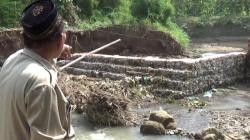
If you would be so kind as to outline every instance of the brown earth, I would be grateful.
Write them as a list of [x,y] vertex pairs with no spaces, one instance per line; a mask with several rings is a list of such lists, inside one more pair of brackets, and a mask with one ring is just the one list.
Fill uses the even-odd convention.
[[183,50],[179,43],[172,37],[169,34],[158,31],[156,31],[143,27],[134,28],[130,27],[114,26],[115,27],[100,28],[96,30],[92,31],[80,31],[68,30],[68,44],[74,46],[74,52],[88,52],[99,47],[115,40],[119,38],[123,41],[114,45],[100,52],[101,54],[120,55],[155,55],[159,56],[178,55],[183,55]]
[[15,52],[23,47],[23,42],[21,36],[20,38],[21,34],[21,30],[17,29],[13,29],[13,30],[0,31],[0,60],[4,60],[11,54]]
[[[179,55],[183,55],[183,50],[179,43],[172,37],[169,34],[158,31],[156,31],[143,27],[134,28],[130,27],[115,26],[113,27],[101,28],[91,31],[87,31],[67,30],[67,43],[73,47],[73,53],[88,52],[100,47],[113,41],[119,38],[123,40],[122,41],[100,52],[101,54],[120,55],[155,55],[160,56]],[[20,29],[12,29],[10,30],[0,31],[0,59],[6,59],[9,55],[18,50],[24,47],[22,38],[21,34],[22,30]]]

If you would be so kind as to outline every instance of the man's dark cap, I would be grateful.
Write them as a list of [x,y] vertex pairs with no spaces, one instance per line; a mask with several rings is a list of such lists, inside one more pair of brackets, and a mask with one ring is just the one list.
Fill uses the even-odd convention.
[[37,40],[45,38],[52,35],[53,33],[57,31],[60,24],[64,24],[62,23],[62,19],[58,12],[58,11],[54,3],[50,0],[39,0],[32,3],[24,9],[24,10],[21,17],[21,23],[23,27],[24,31],[24,34],[28,37],[34,40]]

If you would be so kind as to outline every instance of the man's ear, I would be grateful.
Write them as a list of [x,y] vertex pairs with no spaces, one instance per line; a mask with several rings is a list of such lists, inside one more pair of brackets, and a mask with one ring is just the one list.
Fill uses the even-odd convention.
[[61,33],[58,37],[58,39],[56,41],[57,47],[59,48],[63,47],[64,43],[63,34]]

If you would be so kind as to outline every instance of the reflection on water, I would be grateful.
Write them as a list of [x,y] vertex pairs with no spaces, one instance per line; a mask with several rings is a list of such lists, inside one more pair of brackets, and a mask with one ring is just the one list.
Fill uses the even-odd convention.
[[96,130],[88,123],[86,119],[83,115],[73,114],[73,122],[72,122],[77,136],[76,140],[153,140],[151,139],[158,140],[191,140],[187,138],[182,138],[178,136],[144,136],[140,134],[139,127],[130,127],[124,128],[126,127],[107,128],[100,129]]

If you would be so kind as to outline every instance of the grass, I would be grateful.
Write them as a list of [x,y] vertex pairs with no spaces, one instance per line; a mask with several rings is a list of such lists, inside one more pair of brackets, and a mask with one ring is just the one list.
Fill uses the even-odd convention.
[[119,7],[115,8],[112,12],[105,12],[100,10],[96,10],[94,11],[92,16],[83,20],[80,19],[76,24],[69,28],[73,28],[83,30],[94,30],[101,27],[107,27],[117,25],[127,26],[131,27],[145,26],[149,28],[153,28],[153,29],[168,33],[173,37],[180,43],[182,47],[187,47],[189,44],[190,40],[188,35],[176,24],[172,21],[167,19],[166,23],[162,24],[162,23],[157,21],[153,22],[148,19],[142,20],[132,16],[131,9],[130,10],[131,1],[129,0],[124,0]]
[[186,47],[189,45],[190,41],[189,37],[186,32],[182,29],[175,23],[170,20],[165,24],[163,24],[159,22],[152,22],[148,20],[142,20],[142,21],[135,18],[128,14],[121,12],[114,12],[105,16],[103,15],[96,15],[87,20],[81,20],[77,22],[78,23],[70,27],[71,28],[83,30],[94,30],[101,27],[107,27],[116,25],[131,26],[137,27],[138,25],[141,26],[145,26],[152,29],[168,33],[173,37],[180,43],[182,47]]

